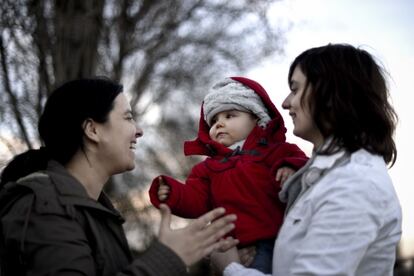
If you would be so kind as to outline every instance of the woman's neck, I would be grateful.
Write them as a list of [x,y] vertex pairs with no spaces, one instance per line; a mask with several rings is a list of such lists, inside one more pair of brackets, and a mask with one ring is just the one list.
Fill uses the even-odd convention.
[[312,136],[306,137],[308,138],[300,137],[310,142],[313,146],[313,151],[316,151],[322,147],[326,142],[326,141],[329,137],[326,140],[319,131]]
[[88,195],[92,198],[96,200],[98,199],[104,185],[108,180],[109,176],[104,173],[99,167],[88,159],[84,152],[77,152],[74,156],[65,166],[69,173],[79,181],[84,187]]

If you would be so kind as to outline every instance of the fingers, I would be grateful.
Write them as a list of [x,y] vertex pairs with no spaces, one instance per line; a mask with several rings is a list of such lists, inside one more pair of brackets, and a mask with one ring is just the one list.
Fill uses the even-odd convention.
[[292,175],[296,172],[292,169],[288,167],[282,167],[277,170],[275,180],[280,182],[282,184]]
[[209,235],[214,232],[216,232],[217,233],[215,238],[218,239],[220,238],[232,230],[235,226],[233,222],[237,219],[236,215],[232,214],[231,215],[227,215],[216,220],[209,225],[206,229],[207,235]]
[[158,194],[158,199],[161,201],[165,201],[167,199],[170,192],[170,186],[166,185],[164,181],[162,176],[159,176],[158,179],[159,183],[158,190],[157,196]]
[[236,248],[234,247],[224,252],[218,252],[216,251],[211,254],[211,261],[213,265],[214,268],[220,273],[222,273],[225,268],[232,262],[239,262],[238,254]]
[[231,237],[229,237],[225,239],[221,239],[210,245],[205,248],[204,253],[205,255],[209,255],[213,252],[225,252],[232,249],[232,248],[236,248],[236,246],[239,242],[240,241]]
[[210,246],[213,246],[212,249],[218,249],[220,246],[220,244],[216,244],[220,239],[234,229],[235,226],[233,222],[235,221],[236,217],[235,215],[227,215],[220,218],[211,223],[201,231],[199,230],[198,238],[203,242],[204,246],[210,250]]
[[285,174],[283,174],[280,179],[280,182],[283,186],[283,183],[287,180],[288,176]]
[[218,249],[220,245],[225,243],[224,241],[220,243],[219,240],[228,233],[233,230],[235,226],[233,222],[238,218],[234,214],[222,216],[225,212],[224,208],[217,208],[209,212],[192,222],[189,226],[189,231],[193,232],[202,243],[205,250],[205,254],[209,253],[213,250]]
[[221,207],[217,208],[216,208],[203,215],[197,219],[193,222],[193,225],[199,227],[199,229],[200,229],[204,228],[207,224],[219,217],[223,215],[225,213],[225,209]]
[[281,182],[281,179],[283,172],[281,169],[278,169],[276,173],[276,175],[275,180],[279,182],[280,180]]
[[171,212],[169,208],[166,204],[160,204],[159,207],[161,215],[160,230],[160,235],[161,237],[161,233],[170,229],[171,219]]
[[164,186],[159,186],[158,193],[158,197],[160,201],[162,201],[166,200],[168,196],[170,191],[170,187],[166,185],[162,185]]
[[256,254],[256,250],[255,246],[251,246],[243,248],[239,250],[238,251],[239,257],[242,264],[247,267],[251,265],[253,261]]
[[281,179],[281,184],[285,184],[284,183],[290,176],[294,174],[294,171],[292,170],[288,170],[290,171],[286,171],[283,175]]
[[219,242],[219,246],[218,251],[220,252],[224,252],[235,246],[239,243],[239,240],[235,239],[232,237],[228,237],[224,239],[221,239]]
[[164,204],[160,204],[161,220],[159,238],[160,241],[172,249],[184,262],[187,266],[193,264],[213,251],[221,247],[230,248],[237,244],[239,242],[234,239],[228,239],[224,240],[221,238],[234,228],[235,215],[228,215],[222,216],[225,212],[224,208],[217,208],[209,212],[197,219],[192,221],[188,226],[181,229],[172,230],[170,227],[171,217],[171,210]]

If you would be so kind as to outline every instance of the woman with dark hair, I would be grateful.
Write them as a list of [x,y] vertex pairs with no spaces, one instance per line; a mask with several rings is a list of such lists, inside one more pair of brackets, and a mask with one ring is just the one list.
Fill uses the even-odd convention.
[[112,175],[131,170],[135,167],[135,151],[137,139],[143,135],[143,131],[137,127],[132,114],[131,108],[122,92],[122,86],[106,79],[77,79],[64,84],[55,90],[49,98],[39,121],[39,133],[44,145],[40,150],[30,150],[15,157],[2,172],[0,199],[1,235],[0,275],[186,275],[186,268],[219,247],[238,242],[220,239],[233,228],[234,215],[223,216],[224,208],[218,208],[195,220],[183,229],[170,230],[171,213],[165,205],[161,208],[161,221],[159,237],[146,252],[136,259],[132,258],[122,226],[123,220],[102,190],[104,185]]
[[[396,147],[393,139],[397,118],[394,110],[388,100],[389,95],[383,71],[376,61],[367,51],[344,44],[328,44],[330,45],[310,49],[299,55],[293,62],[289,71],[288,79],[291,92],[283,102],[282,107],[288,110],[293,122],[295,135],[313,143],[314,148],[312,157],[307,164],[287,181],[279,195],[287,204],[285,219],[276,241],[273,259],[273,275],[281,276],[300,275],[354,275],[363,276],[370,275],[381,276],[392,275],[396,254],[396,248],[401,236],[401,208],[392,183],[387,171],[387,164],[393,165],[397,155]],[[241,275],[264,275],[257,271],[245,268],[239,264],[234,249],[222,254],[215,254],[213,259],[218,268],[224,271],[224,276]]]

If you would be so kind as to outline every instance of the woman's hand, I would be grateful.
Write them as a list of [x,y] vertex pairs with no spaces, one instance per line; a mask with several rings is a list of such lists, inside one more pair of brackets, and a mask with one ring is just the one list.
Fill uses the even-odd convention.
[[234,247],[238,242],[238,240],[222,239],[222,237],[235,228],[233,222],[237,219],[235,215],[227,215],[223,216],[225,212],[224,208],[217,208],[209,212],[193,221],[187,226],[181,229],[173,230],[170,228],[171,218],[171,212],[167,205],[163,204],[160,204],[161,218],[159,237],[160,242],[161,242],[173,250],[183,261],[188,266],[189,266],[195,263],[215,250],[222,247],[227,248]]

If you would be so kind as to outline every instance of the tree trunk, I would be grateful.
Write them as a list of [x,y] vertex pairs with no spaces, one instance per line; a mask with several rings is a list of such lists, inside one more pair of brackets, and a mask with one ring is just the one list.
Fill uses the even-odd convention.
[[55,0],[54,32],[56,40],[53,55],[55,78],[55,84],[60,84],[70,79],[93,76],[96,68],[98,55],[98,46],[103,19],[103,8],[106,1],[98,0],[73,0],[69,1],[63,0]]

